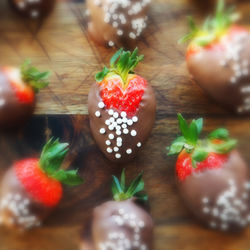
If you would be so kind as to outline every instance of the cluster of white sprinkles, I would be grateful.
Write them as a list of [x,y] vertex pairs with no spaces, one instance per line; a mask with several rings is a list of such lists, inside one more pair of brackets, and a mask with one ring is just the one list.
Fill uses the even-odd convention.
[[120,227],[128,227],[132,229],[133,235],[132,239],[127,238],[125,234],[121,231],[121,232],[117,231],[111,232],[108,233],[108,241],[99,243],[99,248],[102,250],[127,250],[131,249],[146,250],[148,249],[146,245],[142,242],[141,237],[141,232],[142,230],[145,226],[145,222],[137,217],[135,214],[131,213],[126,213],[124,209],[120,208],[122,209],[119,209],[118,213],[112,216],[112,218],[115,224]]
[[45,0],[17,0],[16,3],[17,7],[21,10],[26,10],[28,8],[32,7],[34,8],[31,8],[30,13],[29,12],[31,18],[38,18],[40,14],[40,12],[37,6],[34,5],[37,4],[38,4]]
[[[41,221],[33,214],[31,212],[29,208],[30,204],[31,201],[27,198],[23,198],[19,193],[8,193],[8,194],[1,198],[0,205],[0,224],[2,224],[6,219],[8,220],[8,224],[21,226],[21,228],[28,229],[33,227],[37,227],[41,225]],[[8,217],[4,218],[6,217],[8,213]],[[9,214],[11,214],[11,218],[10,216]]]
[[[220,61],[220,65],[224,67],[226,67],[230,66],[232,70],[233,74],[230,78],[230,83],[233,84],[238,84],[243,79],[241,78],[248,77],[250,74],[250,64],[249,60],[246,59],[242,60],[242,57],[244,57],[244,47],[248,44],[247,42],[248,34],[249,33],[245,32],[239,34],[231,39],[229,43],[228,41],[225,42],[226,54],[225,58]],[[240,87],[240,92],[242,96],[243,94],[243,104],[237,108],[238,113],[241,113],[245,111],[250,111],[250,84],[243,86]]]
[[[145,9],[149,4],[152,0],[108,0],[104,1],[100,0],[93,0],[94,4],[98,7],[102,8],[104,13],[104,22],[111,25],[116,30],[116,34],[121,37],[123,36],[127,37],[131,39],[135,39],[140,36],[143,31],[147,25],[147,21],[148,17],[144,14],[142,14]],[[111,40],[107,41],[109,46],[114,46],[115,42]],[[87,12],[90,16],[91,14],[88,9]]]
[[250,182],[243,183],[243,188],[244,190],[241,194],[237,188],[236,183],[232,178],[228,182],[229,188],[227,189],[218,196],[215,202],[208,197],[203,197],[201,201],[202,207],[202,212],[210,218],[213,218],[209,222],[209,226],[212,228],[216,228],[225,231],[229,229],[231,225],[236,225],[240,227],[243,227],[250,223],[249,199],[250,197]]
[[0,107],[4,105],[6,103],[5,99],[3,95],[3,90],[1,86],[0,87]]
[[[129,128],[133,125],[133,124],[138,122],[138,117],[134,115],[131,119],[127,117],[127,112],[123,111],[119,113],[111,109],[107,110],[109,117],[109,118],[105,120],[105,126],[101,128],[100,127],[99,133],[107,137],[105,142],[107,147],[106,150],[109,154],[114,153],[115,157],[115,158],[120,159],[122,156],[120,152],[120,150],[123,146],[123,142],[122,135],[128,135],[126,136],[136,137],[138,132],[134,129]],[[105,108],[105,104],[103,102],[99,102],[98,104],[98,108],[103,109]],[[101,113],[98,109],[95,113],[96,118],[101,118]],[[126,148],[126,154],[130,155],[133,152],[131,148]],[[137,146],[138,148],[142,146],[142,142],[137,142]]]

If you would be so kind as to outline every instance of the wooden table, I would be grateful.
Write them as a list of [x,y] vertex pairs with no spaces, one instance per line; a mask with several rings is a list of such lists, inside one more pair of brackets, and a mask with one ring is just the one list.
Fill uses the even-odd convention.
[[[19,18],[10,10],[5,1],[0,0],[0,64],[8,64],[19,65],[26,58],[31,58],[33,63],[44,69],[49,68],[52,72],[52,81],[50,86],[39,93],[35,115],[25,128],[13,134],[0,134],[0,173],[3,174],[4,170],[15,160],[21,157],[37,154],[48,137],[52,135],[71,142],[71,150],[65,162],[65,168],[70,165],[77,166],[86,183],[79,187],[65,189],[65,195],[60,205],[41,228],[20,235],[2,228],[0,232],[0,250],[73,250],[78,249],[80,230],[89,216],[92,208],[111,197],[109,187],[112,174],[119,174],[122,168],[107,161],[100,152],[91,137],[87,111],[87,97],[90,86],[93,82],[95,73],[107,63],[114,50],[98,46],[89,39],[86,29],[85,8],[83,2],[73,3],[59,2],[53,14],[42,24],[34,24]],[[201,19],[204,14],[195,6],[184,0],[155,0],[150,13],[149,26],[142,40],[138,42],[139,49],[145,56],[144,62],[138,67],[137,72],[145,77],[154,87],[158,102],[156,122],[151,137],[136,159],[126,166],[128,176],[132,177],[143,170],[148,195],[155,224],[155,250],[193,250],[197,249],[244,250],[250,249],[250,228],[238,235],[231,235],[211,231],[201,227],[190,216],[179,197],[175,186],[174,171],[175,158],[167,157],[165,148],[175,137],[178,132],[176,117],[178,111],[189,119],[201,116],[205,117],[205,132],[220,126],[224,126],[231,130],[233,136],[240,139],[239,147],[245,159],[250,163],[249,145],[250,147],[250,117],[237,117],[221,108],[207,97],[199,87],[190,81],[184,61],[185,46],[179,46],[176,41],[187,31],[185,16],[192,14]],[[238,5],[244,16],[244,22],[250,21],[250,3],[244,2]]]

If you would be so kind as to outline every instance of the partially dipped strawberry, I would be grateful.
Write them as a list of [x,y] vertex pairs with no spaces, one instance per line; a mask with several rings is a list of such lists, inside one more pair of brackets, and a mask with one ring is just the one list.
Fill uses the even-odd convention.
[[125,170],[123,170],[120,181],[114,175],[113,178],[112,189],[114,201],[105,202],[94,209],[90,223],[84,226],[84,231],[81,243],[81,250],[123,249],[136,250],[148,250],[153,249],[153,223],[152,219],[140,200],[145,201],[147,196],[139,193],[144,189],[144,183],[142,179],[142,173],[131,182],[130,186],[125,186]]
[[17,161],[13,165],[2,178],[0,194],[0,224],[2,224],[9,227],[21,229],[29,229],[40,225],[43,221],[58,204],[62,198],[63,192],[62,183],[68,185],[78,185],[82,183],[82,178],[78,175],[76,170],[70,170],[66,171],[60,168],[63,161],[68,151],[68,143],[59,143],[58,139],[56,140],[50,139],[46,144],[43,149],[40,159],[36,158],[29,158]]
[[96,75],[96,81],[91,88],[88,99],[88,107],[90,119],[90,125],[93,136],[101,150],[105,154],[107,158],[113,161],[122,162],[130,160],[135,157],[138,150],[144,143],[148,137],[152,129],[155,118],[156,103],[154,93],[152,88],[146,80],[140,76],[134,73],[134,69],[141,60],[143,60],[143,56],[138,56],[138,50],[136,49],[132,52],[120,50],[112,57],[110,64],[110,68],[104,67],[103,71]]
[[233,8],[225,9],[223,0],[219,0],[214,17],[208,17],[201,29],[197,27],[190,17],[189,22],[191,32],[180,41],[184,42],[190,40],[186,55],[187,67],[194,81],[200,85],[213,99],[231,110],[241,114],[250,113],[250,40],[250,33],[245,27],[234,24],[239,15],[231,10]]
[[182,135],[175,140],[169,148],[169,155],[179,154],[176,164],[176,168],[177,184],[181,195],[186,205],[190,210],[194,217],[207,226],[216,229],[225,231],[230,230],[236,230],[244,228],[250,221],[250,183],[248,179],[248,169],[246,164],[238,152],[234,149],[236,145],[236,140],[229,138],[228,130],[220,128],[209,134],[207,138],[203,139],[197,139],[202,130],[203,119],[194,120],[188,125],[184,118],[179,114],[178,116],[180,128]]
[[49,72],[41,72],[34,67],[30,65],[30,61],[26,61],[20,68],[10,67],[0,67],[0,128],[7,128],[18,127],[32,115],[34,109],[35,103],[35,94],[41,89],[45,87],[49,84],[48,80]]

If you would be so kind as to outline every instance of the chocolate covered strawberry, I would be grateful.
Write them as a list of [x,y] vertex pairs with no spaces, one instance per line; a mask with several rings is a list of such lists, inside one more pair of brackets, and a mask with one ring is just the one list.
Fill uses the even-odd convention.
[[88,107],[90,119],[90,126],[95,140],[103,153],[111,160],[123,162],[132,159],[136,154],[138,150],[144,143],[151,131],[154,123],[155,117],[156,103],[154,93],[152,88],[146,80],[140,76],[134,73],[134,69],[144,56],[138,56],[138,50],[136,49],[132,52],[120,50],[112,57],[110,64],[110,68],[104,67],[103,71],[96,75],[96,81],[91,88],[88,99]]
[[194,120],[188,125],[184,118],[179,114],[178,116],[180,128],[182,135],[175,140],[169,149],[169,155],[179,154],[176,164],[176,169],[177,183],[181,196],[193,215],[201,222],[209,227],[216,229],[225,231],[230,230],[237,230],[246,226],[250,221],[250,183],[248,179],[248,169],[246,164],[238,152],[234,149],[236,145],[236,140],[229,138],[228,130],[220,128],[209,134],[207,138],[203,139],[198,139],[202,129],[203,119]]
[[34,67],[30,65],[30,62],[26,61],[20,68],[10,67],[0,67],[0,128],[8,128],[17,127],[21,125],[28,118],[32,115],[34,109],[35,103],[35,94],[41,89],[45,87],[49,84],[48,80],[49,72],[40,72]]
[[93,39],[100,44],[111,47],[116,46],[120,47],[121,44],[132,47],[132,45],[136,43],[146,27],[148,18],[147,14],[151,0],[108,0],[100,0],[96,1],[90,0],[86,0],[87,9],[86,13],[89,15],[88,31]]
[[120,181],[115,177],[113,176],[112,190],[114,201],[109,201],[102,204],[94,209],[91,220],[87,227],[85,224],[80,250],[85,250],[120,249],[137,250],[148,250],[153,249],[153,222],[151,217],[148,212],[143,208],[143,203],[138,200],[146,200],[147,196],[138,193],[143,190],[144,184],[141,174],[131,182],[130,186],[126,188],[125,181],[125,173],[123,169]]
[[23,16],[34,19],[41,18],[47,16],[52,10],[54,6],[56,1],[54,0],[8,0],[10,4],[17,12]]
[[207,93],[219,103],[238,113],[250,113],[250,32],[244,27],[235,25],[235,21],[239,16],[231,10],[233,8],[227,9],[224,8],[224,1],[218,1],[216,12],[214,17],[209,17],[201,28],[197,27],[191,18],[189,20],[189,24],[192,31],[181,40],[182,41],[192,40],[191,41],[187,49],[186,58],[188,69],[194,81],[200,85]]
[[17,161],[13,165],[2,178],[0,193],[0,224],[13,228],[24,229],[29,229],[40,225],[53,209],[57,206],[61,199],[63,194],[63,188],[61,183],[71,186],[81,184],[82,180],[78,175],[76,170],[70,170],[66,171],[60,168],[63,161],[68,151],[68,143],[61,143],[57,140],[50,139],[46,144],[43,149],[40,159],[36,158],[29,158]]

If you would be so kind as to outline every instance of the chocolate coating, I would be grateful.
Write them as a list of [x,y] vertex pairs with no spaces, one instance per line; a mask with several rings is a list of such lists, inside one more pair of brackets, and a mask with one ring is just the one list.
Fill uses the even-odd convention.
[[20,14],[26,17],[32,18],[34,19],[46,17],[53,9],[56,1],[54,0],[9,0],[10,5]]
[[153,249],[153,222],[151,216],[141,207],[133,199],[119,202],[115,201],[109,201],[95,208],[93,212],[91,223],[85,229],[80,249],[83,250],[97,250],[110,249],[111,245],[115,249],[144,250],[148,250]]
[[0,187],[0,224],[1,224],[10,228],[21,230],[26,230],[35,227],[40,226],[42,222],[50,213],[52,209],[43,205],[32,198],[26,191],[22,185],[17,178],[15,172],[14,168],[12,166],[5,174],[2,179]]
[[98,43],[102,45],[106,45],[111,47],[115,45],[119,46],[124,45],[128,47],[132,47],[136,43],[136,39],[141,35],[143,31],[146,27],[148,7],[149,7],[150,0],[130,0],[126,1],[118,0],[87,0],[87,12],[89,16],[88,30],[92,38]]
[[[129,161],[135,157],[137,152],[144,143],[149,136],[151,132],[155,120],[156,104],[155,96],[152,88],[148,83],[140,103],[138,112],[135,114],[139,121],[133,122],[131,126],[124,122],[120,125],[126,124],[128,131],[127,135],[123,133],[124,129],[121,129],[122,133],[121,135],[117,135],[115,130],[110,130],[108,125],[105,124],[106,120],[110,119],[112,117],[105,108],[99,108],[98,105],[102,100],[100,93],[100,88],[98,83],[94,83],[91,88],[89,93],[88,100],[88,108],[90,120],[90,125],[91,131],[95,140],[97,144],[101,150],[109,160],[117,162],[125,162]],[[122,145],[116,142],[118,137],[122,139]],[[121,112],[117,110],[113,110],[119,114],[119,116],[116,120],[121,118]],[[105,133],[101,135],[100,131],[103,127],[105,129]],[[100,115],[98,118],[96,115],[96,111],[100,111]],[[115,136],[113,139],[108,138],[111,134]],[[131,135],[132,131],[135,131],[136,135],[134,136]],[[111,147],[112,152],[106,151]],[[115,152],[115,146],[119,150]],[[106,143],[110,141],[110,145]],[[119,158],[116,156],[120,156]]]
[[5,74],[0,70],[0,129],[10,129],[14,127],[17,127],[23,124],[32,114],[34,110],[35,102],[30,103],[28,104],[19,102],[16,96],[14,91],[11,86],[9,81]]
[[194,216],[203,224],[211,228],[226,231],[235,231],[244,228],[250,221],[250,183],[248,180],[247,166],[237,151],[232,151],[229,156],[228,162],[220,169],[209,170],[199,173],[190,175],[182,182],[178,181],[178,185],[180,193],[186,205]]
[[194,80],[196,82],[213,98],[219,103],[238,113],[250,113],[250,35],[247,31],[242,33],[225,42],[224,49],[204,49],[199,52],[189,56],[187,63],[188,69]]

